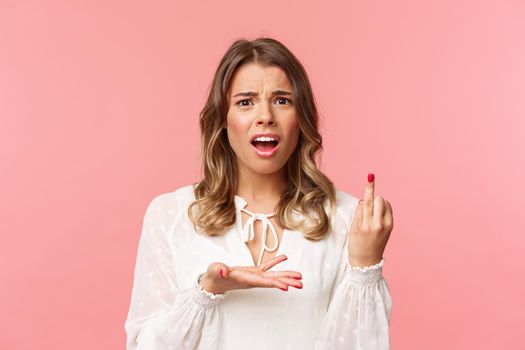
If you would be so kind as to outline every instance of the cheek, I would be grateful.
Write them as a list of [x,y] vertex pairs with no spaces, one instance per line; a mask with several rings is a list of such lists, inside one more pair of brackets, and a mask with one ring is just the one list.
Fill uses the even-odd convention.
[[287,123],[286,128],[286,132],[288,136],[289,139],[293,140],[293,144],[295,145],[297,143],[299,134],[299,123],[298,118],[293,118]]
[[227,120],[227,130],[228,138],[233,149],[237,149],[241,146],[243,142],[247,137],[247,127],[246,123],[242,121],[242,119],[237,116],[233,114],[232,115],[228,115]]

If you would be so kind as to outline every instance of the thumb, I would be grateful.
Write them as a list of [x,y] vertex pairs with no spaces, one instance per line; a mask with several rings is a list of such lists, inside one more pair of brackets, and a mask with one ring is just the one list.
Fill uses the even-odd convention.
[[210,273],[215,277],[220,279],[223,278],[227,278],[229,275],[229,267],[225,264],[220,262],[216,262],[210,265]]
[[221,268],[222,273],[222,277],[224,278],[228,278],[229,276],[230,271],[228,266],[224,264],[221,264],[225,267]]

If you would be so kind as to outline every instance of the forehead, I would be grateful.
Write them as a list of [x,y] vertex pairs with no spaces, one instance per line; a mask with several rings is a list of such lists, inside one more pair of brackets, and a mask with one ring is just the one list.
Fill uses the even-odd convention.
[[238,68],[233,77],[231,83],[230,94],[246,90],[257,91],[270,88],[272,89],[277,88],[285,88],[290,89],[291,87],[290,83],[283,69],[277,66],[266,66],[256,63],[250,63],[242,65]]

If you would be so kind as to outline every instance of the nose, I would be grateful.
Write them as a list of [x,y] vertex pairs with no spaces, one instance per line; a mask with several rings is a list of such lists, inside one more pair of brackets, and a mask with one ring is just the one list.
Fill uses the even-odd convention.
[[256,121],[257,125],[262,125],[266,124],[271,125],[275,125],[275,121],[273,113],[271,109],[267,104],[263,104],[260,111],[259,116]]

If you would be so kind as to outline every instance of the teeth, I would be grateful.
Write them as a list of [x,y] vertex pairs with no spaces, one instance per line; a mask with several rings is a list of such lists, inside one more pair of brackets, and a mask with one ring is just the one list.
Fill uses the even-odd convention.
[[257,138],[253,140],[256,141],[261,141],[263,142],[276,141],[274,138],[270,137],[257,137]]

